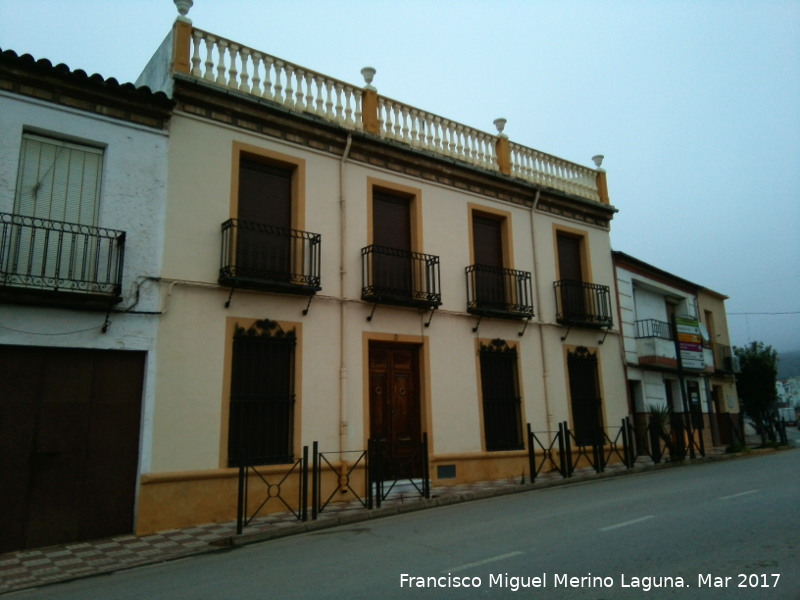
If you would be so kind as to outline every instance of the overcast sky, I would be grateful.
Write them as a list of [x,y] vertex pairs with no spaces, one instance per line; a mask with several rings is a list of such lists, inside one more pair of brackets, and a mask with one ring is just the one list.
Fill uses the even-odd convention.
[[[348,1],[326,0],[197,0],[189,15],[195,26],[344,81],[363,85],[359,70],[368,64],[378,70],[373,84],[386,96],[491,133],[495,117],[509,119],[505,131],[512,141],[589,166],[593,154],[604,153],[611,200],[619,211],[612,224],[612,247],[727,296],[728,321],[734,346],[758,339],[782,351],[800,349],[800,0],[633,0],[629,1],[461,0]],[[171,0],[0,0],[0,47],[127,82],[135,80],[169,30],[177,12]]]

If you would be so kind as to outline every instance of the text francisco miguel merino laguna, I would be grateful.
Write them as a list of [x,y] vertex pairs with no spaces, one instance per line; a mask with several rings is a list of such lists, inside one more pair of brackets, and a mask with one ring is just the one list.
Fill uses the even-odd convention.
[[698,574],[696,582],[689,582],[681,576],[635,576],[620,574],[618,578],[610,576],[596,576],[588,573],[579,577],[564,573],[543,574],[535,576],[513,576],[506,573],[489,574],[487,582],[481,576],[457,576],[450,574],[438,576],[418,576],[402,573],[400,579],[400,588],[478,588],[482,587],[495,588],[503,588],[515,591],[524,588],[635,588],[645,592],[658,588],[686,588],[690,587],[711,588],[742,587],[774,587],[780,575],[772,575],[772,579],[767,581],[767,575],[753,575],[749,577],[765,577],[764,581],[753,582],[748,580],[746,575],[738,575],[745,582],[737,586],[733,576],[722,577],[709,574]]

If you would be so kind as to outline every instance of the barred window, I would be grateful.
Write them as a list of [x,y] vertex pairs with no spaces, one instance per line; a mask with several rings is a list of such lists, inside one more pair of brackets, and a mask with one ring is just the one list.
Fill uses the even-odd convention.
[[281,464],[293,462],[293,442],[295,398],[294,385],[296,335],[294,331],[285,332],[273,321],[263,320],[246,329],[237,325],[233,342],[228,451],[228,466],[250,465]]
[[487,451],[515,450],[524,448],[521,423],[521,399],[519,389],[517,359],[517,351],[501,340],[496,340],[488,345],[480,345],[480,361],[485,441]]

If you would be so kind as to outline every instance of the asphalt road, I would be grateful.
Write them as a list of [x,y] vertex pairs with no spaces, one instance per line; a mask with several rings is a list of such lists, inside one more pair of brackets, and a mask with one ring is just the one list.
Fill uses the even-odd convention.
[[582,483],[405,514],[107,575],[9,594],[8,599],[86,600],[91,599],[191,599],[195,600],[258,599],[509,598],[574,599],[659,598],[800,600],[800,449],[735,460],[715,462]]

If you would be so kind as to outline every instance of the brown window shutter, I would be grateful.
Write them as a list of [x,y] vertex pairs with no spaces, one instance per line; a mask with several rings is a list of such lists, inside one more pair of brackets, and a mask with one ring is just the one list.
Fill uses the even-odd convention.
[[292,168],[268,164],[250,159],[242,158],[240,162],[238,218],[241,220],[287,228],[291,228],[291,185],[293,172]]

